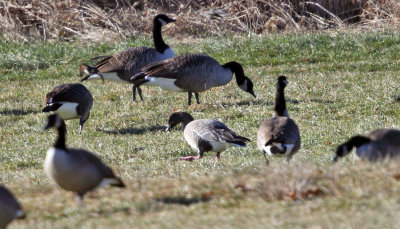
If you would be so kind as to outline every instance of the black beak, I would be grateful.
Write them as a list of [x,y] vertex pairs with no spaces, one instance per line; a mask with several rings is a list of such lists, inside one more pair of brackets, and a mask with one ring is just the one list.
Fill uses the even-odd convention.
[[256,96],[254,92],[255,91],[250,91],[249,93],[253,96],[254,96],[255,99],[256,97]]

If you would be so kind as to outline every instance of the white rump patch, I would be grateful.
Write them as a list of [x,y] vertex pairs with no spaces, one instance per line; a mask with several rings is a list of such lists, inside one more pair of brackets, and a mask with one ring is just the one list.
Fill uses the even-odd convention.
[[104,178],[96,188],[101,188],[110,184],[117,184],[120,182],[117,179],[113,178]]
[[271,145],[265,146],[262,147],[262,150],[266,152],[269,156],[285,156],[289,155],[292,151],[294,147],[294,144],[285,144],[282,146],[283,145],[279,143],[274,145],[281,150],[285,149],[283,147],[283,146],[286,147],[286,150],[284,154],[279,153],[275,154],[274,155],[271,151]]
[[78,114],[77,113],[76,108],[78,105],[78,103],[68,102],[59,102],[62,103],[62,107],[61,105],[54,113],[58,114],[62,119],[66,120],[71,119],[78,118]]
[[154,86],[155,85],[161,87],[162,89],[179,92],[184,92],[184,90],[176,86],[174,83],[176,80],[177,79],[164,78],[158,77],[146,76],[145,79],[148,80],[150,80],[145,84],[148,85]]
[[167,50],[166,48],[162,54],[162,57],[164,60],[175,56],[174,52],[171,48],[167,48]]

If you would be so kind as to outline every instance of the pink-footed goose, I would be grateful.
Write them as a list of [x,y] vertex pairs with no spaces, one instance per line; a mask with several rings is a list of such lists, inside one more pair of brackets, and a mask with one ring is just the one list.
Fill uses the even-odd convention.
[[183,131],[184,137],[188,144],[194,149],[198,151],[199,155],[197,156],[180,157],[179,160],[186,160],[190,161],[200,159],[202,158],[204,153],[209,151],[216,152],[216,157],[219,161],[220,157],[220,153],[226,149],[231,146],[237,146],[246,147],[246,142],[251,140],[246,138],[239,135],[219,121],[210,119],[206,119],[194,120],[192,116],[185,112],[176,112],[170,115],[166,132],[180,123],[182,123],[183,127]]

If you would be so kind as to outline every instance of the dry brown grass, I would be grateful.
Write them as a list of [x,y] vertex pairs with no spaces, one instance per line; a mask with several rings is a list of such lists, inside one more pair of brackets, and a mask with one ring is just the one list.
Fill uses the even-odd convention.
[[98,40],[114,40],[138,35],[143,32],[149,33],[151,29],[151,18],[158,13],[167,13],[179,19],[178,23],[167,31],[171,33],[187,35],[209,35],[230,32],[239,32],[266,33],[285,30],[290,31],[299,31],[313,29],[323,29],[357,23],[359,25],[371,27],[390,27],[397,26],[400,16],[400,4],[395,0],[312,0],[308,1],[304,0],[297,1],[293,0],[240,0],[236,1],[222,0],[193,1],[163,0],[156,1],[128,0],[93,0],[89,1],[77,0],[1,0],[0,4],[0,29],[2,37],[9,40],[17,39],[28,40],[36,39],[49,40],[59,39]]

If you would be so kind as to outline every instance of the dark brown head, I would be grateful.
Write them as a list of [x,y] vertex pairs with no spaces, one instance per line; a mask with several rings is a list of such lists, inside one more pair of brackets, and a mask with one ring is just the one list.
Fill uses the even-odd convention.
[[173,128],[177,125],[181,123],[183,124],[183,130],[185,126],[186,127],[187,124],[194,120],[194,119],[189,113],[185,112],[175,112],[171,114],[168,121],[168,126],[166,129],[166,131],[168,131]]

